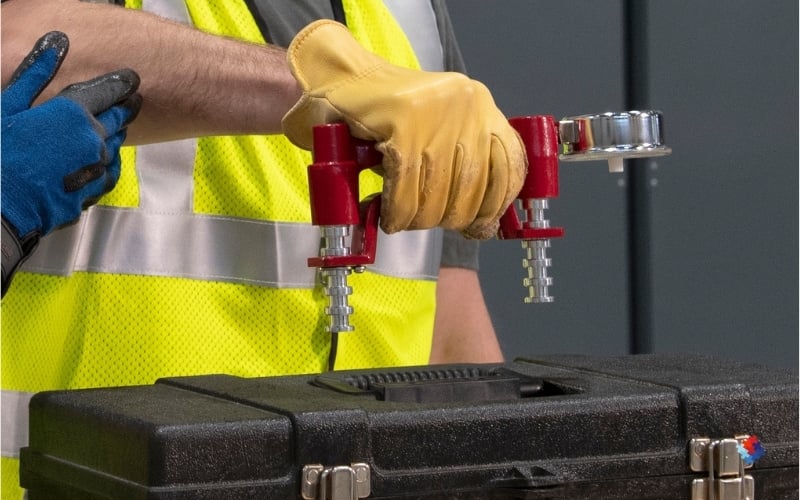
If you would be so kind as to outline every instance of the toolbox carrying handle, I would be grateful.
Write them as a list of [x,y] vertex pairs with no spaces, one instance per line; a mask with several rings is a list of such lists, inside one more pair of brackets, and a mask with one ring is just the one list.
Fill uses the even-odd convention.
[[313,385],[346,394],[371,396],[382,401],[428,403],[468,402],[478,402],[508,400],[575,393],[579,391],[564,385],[518,373],[503,367],[490,367],[471,365],[456,365],[414,370],[386,371],[333,372],[318,376],[312,381]]

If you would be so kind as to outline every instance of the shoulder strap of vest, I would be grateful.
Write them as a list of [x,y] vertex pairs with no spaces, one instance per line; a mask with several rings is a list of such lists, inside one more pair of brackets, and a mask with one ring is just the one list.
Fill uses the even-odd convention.
[[[279,43],[278,37],[273,34],[267,21],[260,11],[258,7],[259,0],[243,0],[251,14],[265,42],[272,44]],[[343,24],[347,25],[345,11],[341,0],[330,0],[330,5],[333,19]]]
[[341,0],[331,0],[331,5],[333,12],[334,16],[334,20],[343,24],[347,26],[345,11]]
[[271,35],[269,29],[265,20],[260,14],[255,4],[255,0],[245,0],[244,2],[248,8],[265,42],[269,44],[273,43],[274,39]]

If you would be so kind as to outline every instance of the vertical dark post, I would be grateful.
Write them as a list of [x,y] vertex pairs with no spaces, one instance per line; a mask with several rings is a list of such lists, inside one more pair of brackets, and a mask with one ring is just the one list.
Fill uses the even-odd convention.
[[[629,351],[633,354],[653,352],[651,256],[650,182],[647,159],[633,159],[628,161],[626,172],[628,226],[629,292],[630,328]],[[648,91],[649,84],[648,43],[647,35],[648,23],[648,2],[644,0],[623,0],[624,44],[624,77],[626,106],[628,110],[645,109],[650,107]]]

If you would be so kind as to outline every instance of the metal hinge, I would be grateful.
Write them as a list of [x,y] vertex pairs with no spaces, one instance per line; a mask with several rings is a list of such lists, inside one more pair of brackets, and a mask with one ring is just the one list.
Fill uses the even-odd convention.
[[698,438],[690,440],[690,469],[695,472],[707,472],[709,477],[694,480],[692,484],[692,500],[754,500],[754,482],[753,477],[743,472],[752,465],[746,465],[740,451],[741,443],[750,436],[735,436],[737,437],[715,440],[704,438]]
[[357,500],[368,497],[371,491],[370,480],[370,467],[364,463],[354,463],[349,466],[341,466],[325,467],[319,464],[307,465],[303,467],[301,482],[301,495],[304,500]]

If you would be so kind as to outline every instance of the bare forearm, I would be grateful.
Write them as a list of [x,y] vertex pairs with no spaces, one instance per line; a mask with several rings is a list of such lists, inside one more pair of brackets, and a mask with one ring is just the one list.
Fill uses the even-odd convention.
[[55,81],[50,85],[45,96],[52,95],[68,84],[123,67],[130,67],[138,72],[142,81],[140,89],[144,102],[141,112],[128,134],[128,144],[146,143],[195,136],[254,133],[267,134],[280,132],[280,119],[301,94],[289,71],[283,50],[228,39],[203,33],[192,28],[145,13],[108,5],[87,3],[71,0],[9,0],[2,5],[2,77],[4,83],[39,36],[48,31],[61,30],[69,36],[71,44],[69,54]]
[[435,319],[433,343],[430,359],[430,364],[457,363],[483,363],[502,362],[504,358],[482,295],[477,272],[472,270],[452,267],[443,267],[440,271],[437,287],[437,307]]

